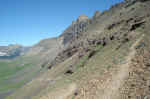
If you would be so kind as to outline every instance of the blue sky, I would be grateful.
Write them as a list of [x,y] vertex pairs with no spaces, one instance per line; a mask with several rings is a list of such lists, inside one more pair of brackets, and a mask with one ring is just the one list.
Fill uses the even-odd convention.
[[89,17],[93,16],[94,12],[97,10],[101,11],[101,12],[108,8],[115,3],[123,1],[124,0],[0,0],[0,45],[17,44],[21,44],[26,46],[30,46],[37,43],[41,40],[45,38],[54,37],[59,36],[64,30],[66,28],[72,23],[72,21],[78,19],[76,18],[82,14],[85,14],[89,16]]

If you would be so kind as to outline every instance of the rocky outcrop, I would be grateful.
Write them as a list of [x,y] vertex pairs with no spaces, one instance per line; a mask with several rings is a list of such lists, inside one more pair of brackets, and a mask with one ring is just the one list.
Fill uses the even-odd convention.
[[[56,65],[54,64],[59,63],[63,61],[69,57],[71,57],[76,51],[77,53],[77,49],[75,49],[75,46],[72,46],[71,41],[74,41],[72,40],[78,38],[81,33],[82,32],[86,30],[86,27],[90,24],[90,20],[87,15],[82,15],[80,16],[79,16],[77,20],[72,22],[72,24],[65,30],[64,31],[59,37],[46,39],[39,42],[38,44],[34,45],[26,55],[27,56],[40,56],[39,59],[41,59],[41,65],[42,63],[41,67],[45,67],[46,64],[52,64],[47,68],[51,68],[51,65]],[[44,62],[43,60],[44,58]]]
[[88,24],[90,24],[90,18],[89,20],[88,16],[84,15],[83,15],[79,16],[79,18],[75,21],[73,21],[71,25],[64,31],[60,37],[61,38],[63,39],[63,44],[65,45],[71,40],[76,37],[78,37],[78,36],[81,32],[85,31]]
[[101,14],[100,11],[96,11],[93,17],[93,20],[97,19]]
[[142,3],[150,0],[125,0],[125,4],[124,4],[126,9],[127,7],[131,6],[137,2],[142,2]]

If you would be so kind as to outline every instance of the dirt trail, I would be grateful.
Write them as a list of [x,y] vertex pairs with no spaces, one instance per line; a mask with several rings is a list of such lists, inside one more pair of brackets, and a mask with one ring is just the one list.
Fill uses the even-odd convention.
[[75,83],[72,84],[70,84],[67,88],[61,89],[56,92],[48,94],[48,95],[41,98],[39,99],[66,99],[69,95],[73,94],[73,91],[74,93],[77,87]]
[[130,70],[131,59],[134,58],[136,52],[134,48],[135,48],[135,47],[142,39],[144,35],[142,37],[136,41],[130,49],[131,51],[127,57],[126,58],[126,64],[123,64],[119,66],[119,70],[116,74],[112,76],[111,80],[105,82],[103,86],[104,86],[105,89],[104,90],[103,95],[102,93],[99,97],[101,98],[99,99],[119,99],[119,92],[118,92],[120,87],[124,84],[125,79],[129,76],[129,70],[130,72],[129,68]]

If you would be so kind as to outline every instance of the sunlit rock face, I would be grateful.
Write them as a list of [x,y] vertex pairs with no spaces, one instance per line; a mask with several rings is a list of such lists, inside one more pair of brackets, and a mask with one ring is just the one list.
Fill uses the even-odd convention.
[[90,25],[90,18],[89,20],[88,16],[84,15],[82,15],[78,17],[76,21],[73,21],[71,25],[64,31],[60,37],[61,38],[63,39],[63,44],[66,45],[69,41],[78,36],[81,32],[85,31],[86,28],[89,23]]

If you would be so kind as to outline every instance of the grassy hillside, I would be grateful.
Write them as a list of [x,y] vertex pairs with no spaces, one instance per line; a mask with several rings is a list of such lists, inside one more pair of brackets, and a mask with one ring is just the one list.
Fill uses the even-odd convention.
[[[1,60],[0,63],[0,86],[1,84],[0,89],[0,94],[3,96],[6,96],[12,92],[13,92],[18,88],[19,88],[24,85],[29,81],[40,71],[40,67],[37,64],[37,60],[35,63],[34,59],[36,58],[26,57],[20,57],[14,60]],[[2,97],[0,98],[3,99]]]

